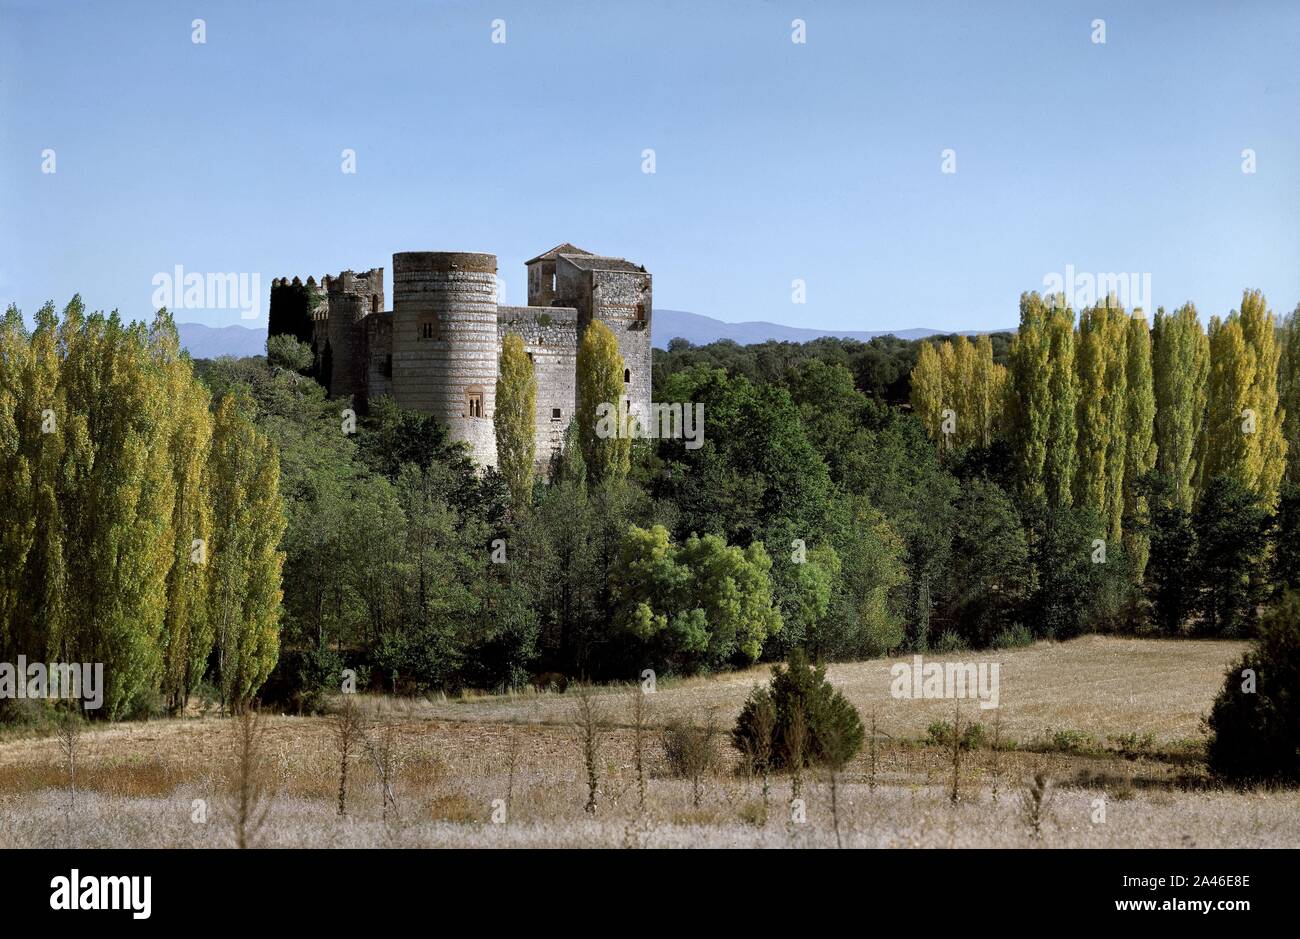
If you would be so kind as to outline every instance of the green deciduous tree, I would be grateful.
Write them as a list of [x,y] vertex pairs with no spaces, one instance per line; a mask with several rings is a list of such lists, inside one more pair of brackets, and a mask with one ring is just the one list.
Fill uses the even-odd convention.
[[760,542],[743,549],[727,545],[719,535],[690,536],[679,546],[672,543],[664,526],[656,525],[648,530],[631,525],[624,538],[611,584],[615,626],[640,643],[650,662],[661,662],[669,669],[688,672],[704,668],[715,668],[733,661],[750,663],[758,659],[767,638],[782,629],[782,617],[772,601],[769,576],[771,561]]

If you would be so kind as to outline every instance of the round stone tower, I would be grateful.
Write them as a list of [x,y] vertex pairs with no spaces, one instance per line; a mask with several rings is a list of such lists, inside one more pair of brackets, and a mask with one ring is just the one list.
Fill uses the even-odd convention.
[[397,405],[429,413],[448,427],[452,439],[469,443],[474,461],[481,466],[497,466],[497,458],[493,420],[498,363],[498,342],[496,285],[497,260],[493,254],[450,252],[406,252],[393,255],[393,389]]

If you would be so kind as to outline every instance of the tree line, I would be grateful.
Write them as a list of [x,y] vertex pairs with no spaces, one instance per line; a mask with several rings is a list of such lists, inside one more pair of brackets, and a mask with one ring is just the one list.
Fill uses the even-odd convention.
[[166,707],[179,710],[204,679],[212,681],[221,700],[237,711],[255,694],[278,661],[283,519],[278,452],[250,418],[250,402],[234,394],[215,398],[195,379],[191,361],[180,352],[174,322],[164,309],[149,324],[123,324],[118,315],[87,314],[78,296],[58,316],[52,303],[40,308],[31,331],[11,304],[0,327],[0,478],[5,498],[0,533],[0,661],[103,662],[106,686],[104,713],[110,718]]

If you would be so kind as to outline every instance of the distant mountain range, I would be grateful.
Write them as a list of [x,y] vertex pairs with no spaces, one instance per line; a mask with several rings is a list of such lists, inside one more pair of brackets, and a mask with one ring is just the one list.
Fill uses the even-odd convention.
[[217,358],[223,356],[245,357],[264,354],[267,335],[265,328],[253,328],[236,325],[221,327],[212,327],[196,323],[177,323],[177,329],[181,346],[189,352],[192,358]]
[[[752,321],[729,323],[708,316],[682,311],[655,308],[653,312],[652,327],[654,347],[666,348],[670,339],[679,337],[699,346],[723,339],[732,340],[742,345],[754,344],[770,340],[801,343],[824,337],[848,338],[866,341],[879,336],[892,335],[902,339],[913,340],[951,333],[929,328],[872,331],[828,330],[787,326],[764,321]],[[967,331],[962,335],[978,335],[984,332],[1016,332],[1013,328],[1003,329]]]
[[[670,339],[682,338],[696,345],[703,345],[726,338],[744,346],[770,340],[800,343],[823,337],[849,338],[865,341],[878,336],[893,335],[901,339],[914,340],[948,333],[930,328],[873,331],[827,330],[789,326],[763,321],[730,323],[707,316],[678,310],[654,309],[651,330],[656,348],[666,348]],[[227,355],[239,357],[265,354],[266,330],[235,325],[212,327],[196,323],[179,323],[177,327],[181,343],[193,358],[214,358]],[[990,332],[1015,332],[1014,327]],[[980,331],[967,331],[964,335],[978,335]]]

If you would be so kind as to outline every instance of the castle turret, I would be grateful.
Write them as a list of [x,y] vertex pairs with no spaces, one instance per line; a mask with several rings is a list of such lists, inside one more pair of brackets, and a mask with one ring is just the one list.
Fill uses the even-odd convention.
[[475,462],[484,467],[497,465],[493,418],[498,367],[498,341],[495,255],[457,252],[403,252],[393,256],[393,390],[397,405],[429,413],[448,427],[451,439],[469,443]]

